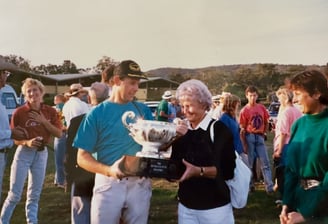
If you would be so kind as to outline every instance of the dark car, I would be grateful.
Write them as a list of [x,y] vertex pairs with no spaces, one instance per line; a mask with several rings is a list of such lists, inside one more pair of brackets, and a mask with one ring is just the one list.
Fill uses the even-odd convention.
[[269,121],[269,131],[271,131],[275,129],[275,125],[277,120],[278,111],[279,113],[280,103],[278,102],[272,102],[268,107],[268,111],[270,116]]

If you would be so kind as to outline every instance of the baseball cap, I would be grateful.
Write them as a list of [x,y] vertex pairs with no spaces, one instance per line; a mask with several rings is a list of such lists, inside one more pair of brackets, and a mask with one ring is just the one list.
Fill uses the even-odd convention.
[[124,60],[126,61],[122,61],[116,68],[114,72],[114,74],[119,76],[122,77],[126,77],[142,79],[148,79],[144,72],[142,72],[139,65],[135,62],[131,60]]

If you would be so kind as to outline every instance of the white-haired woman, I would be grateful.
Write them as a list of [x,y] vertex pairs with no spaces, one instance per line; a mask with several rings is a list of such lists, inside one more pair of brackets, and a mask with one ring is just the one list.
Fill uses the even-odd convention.
[[45,87],[40,81],[31,78],[27,78],[22,86],[22,92],[24,95],[27,103],[17,108],[13,114],[11,121],[11,129],[19,126],[25,128],[29,135],[27,139],[19,140],[15,140],[15,144],[18,145],[14,157],[11,167],[10,180],[10,187],[7,198],[4,202],[1,212],[1,224],[9,224],[16,205],[20,202],[26,178],[28,177],[26,207],[26,223],[38,223],[38,205],[44,181],[48,155],[47,149],[45,145],[51,141],[51,136],[60,137],[62,133],[61,128],[61,123],[58,118],[56,110],[50,106],[43,104],[43,96],[45,92]]
[[[229,224],[234,222],[232,206],[230,200],[230,191],[224,180],[232,179],[234,175],[235,161],[235,156],[233,144],[233,137],[231,131],[220,121],[215,121],[207,113],[212,103],[211,95],[206,85],[198,80],[188,80],[180,85],[177,90],[177,98],[180,102],[183,113],[188,123],[189,128],[187,133],[176,140],[172,146],[172,151],[171,160],[176,161],[182,161],[185,167],[185,170],[179,181],[178,200],[179,198],[178,213],[178,220],[179,224],[192,223],[216,224],[223,223]],[[214,122],[214,143],[210,136],[210,125]]]

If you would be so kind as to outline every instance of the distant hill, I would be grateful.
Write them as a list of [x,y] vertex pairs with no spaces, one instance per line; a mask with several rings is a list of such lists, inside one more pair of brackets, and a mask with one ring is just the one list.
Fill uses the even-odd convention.
[[149,76],[157,76],[175,81],[180,83],[189,79],[198,79],[202,81],[206,84],[213,95],[219,94],[223,91],[225,91],[233,93],[240,97],[244,97],[244,90],[249,85],[254,85],[259,89],[260,97],[268,99],[269,102],[276,90],[282,85],[284,85],[285,81],[295,74],[310,68],[320,70],[328,75],[328,65],[313,65],[291,64],[286,65],[280,64],[260,63],[254,64],[240,64],[230,65],[212,66],[201,68],[196,68],[192,69],[186,68],[175,68],[169,67],[154,69],[147,72]]
[[255,63],[253,64],[240,64],[228,65],[212,66],[201,68],[192,68],[194,69],[186,68],[181,68],[167,67],[149,70],[147,73],[152,76],[159,76],[164,78],[168,78],[170,75],[175,74],[180,74],[197,75],[203,72],[207,72],[209,71],[221,73],[229,73],[233,74],[235,72],[239,69],[243,68],[244,69],[249,69],[254,70],[260,65],[274,65],[277,71],[280,72],[285,72],[298,71],[307,68],[313,68],[318,69],[324,71],[327,66],[325,65],[313,65],[291,64],[286,64],[288,65],[280,64],[273,64],[267,63],[269,64],[261,63]]

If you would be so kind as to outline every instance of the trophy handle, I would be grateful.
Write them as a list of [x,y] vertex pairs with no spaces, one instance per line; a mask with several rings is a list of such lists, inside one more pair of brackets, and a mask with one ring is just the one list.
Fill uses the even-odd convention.
[[129,130],[130,130],[130,127],[128,123],[127,124],[127,119],[128,117],[132,119],[134,119],[136,117],[134,112],[132,111],[129,111],[125,112],[122,116],[122,122],[125,127]]

